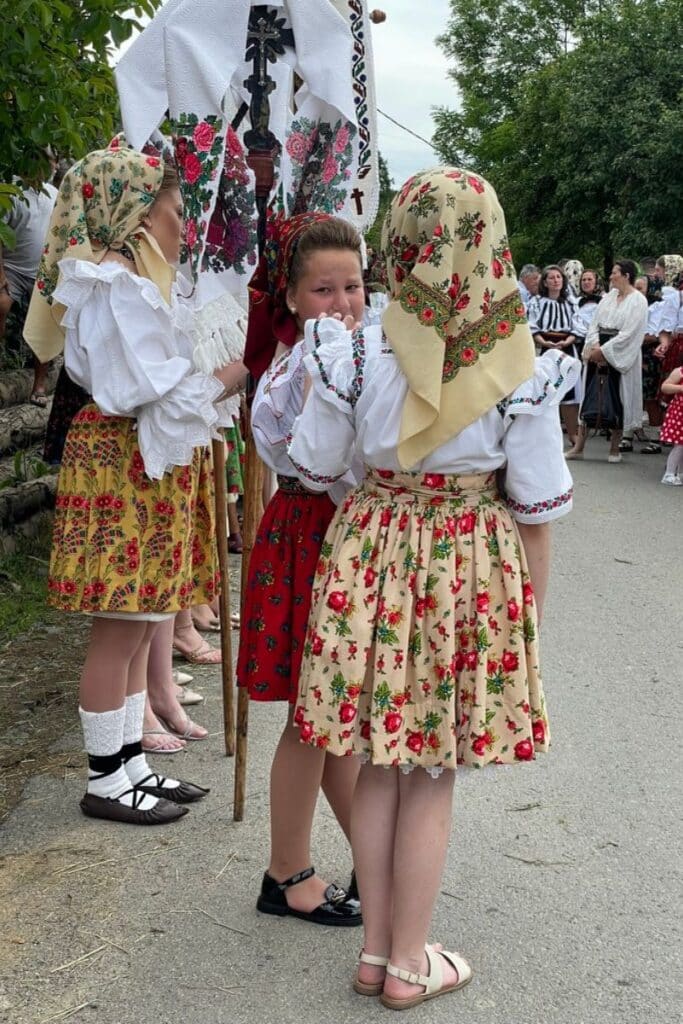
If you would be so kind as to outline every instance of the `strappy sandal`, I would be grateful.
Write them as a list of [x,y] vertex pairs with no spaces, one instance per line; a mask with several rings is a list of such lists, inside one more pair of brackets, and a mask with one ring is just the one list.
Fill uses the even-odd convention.
[[[640,447],[640,454],[661,454],[661,445],[655,442],[649,442]],[[621,445],[620,448],[621,451]]]
[[[384,980],[374,983],[368,983],[361,981],[357,975],[353,982],[353,988],[356,993],[365,996],[379,996],[382,992],[384,985]],[[386,968],[389,962],[387,958],[365,953],[365,951],[361,951],[359,958],[359,964],[363,963],[374,966]]]
[[202,736],[198,736],[192,735],[192,730],[198,726],[190,717],[186,715],[185,726],[183,731],[174,728],[171,723],[157,712],[155,712],[157,718],[167,731],[171,735],[190,742],[201,741],[208,739],[208,732]]
[[143,731],[142,742],[142,749],[144,753],[156,755],[169,755],[180,754],[184,752],[186,747],[145,745],[145,736],[162,736],[171,739],[177,739],[178,737],[171,734],[165,729],[151,729]]
[[[423,986],[425,990],[423,993],[402,999],[388,996],[382,993],[379,999],[385,1007],[396,1010],[409,1009],[423,1002],[460,989],[469,983],[472,977],[472,968],[459,954],[445,950],[437,951],[427,944],[425,950],[428,962],[429,974],[425,975],[408,971],[389,963],[386,968],[387,974],[411,984]],[[451,985],[443,986],[443,970],[441,958],[446,959],[458,974],[458,981]]]
[[191,650],[185,651],[179,648],[174,640],[173,645],[173,649],[178,655],[191,664],[204,665],[217,665],[222,663],[222,655],[220,650],[211,646],[207,641],[203,640],[198,646]]

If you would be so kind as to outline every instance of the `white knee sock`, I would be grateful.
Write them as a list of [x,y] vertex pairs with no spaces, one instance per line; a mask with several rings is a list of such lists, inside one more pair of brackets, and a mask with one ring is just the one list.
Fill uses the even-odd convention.
[[680,475],[683,468],[683,445],[674,445],[669,455],[666,466],[666,474]]
[[[132,784],[137,785],[150,776],[154,774],[147,761],[145,752],[142,751],[141,742],[142,737],[146,694],[143,691],[126,697],[122,756],[125,773]],[[167,788],[175,788],[178,784],[178,780],[156,775],[151,784]]]
[[85,745],[89,760],[87,792],[96,796],[121,802],[129,806],[135,805],[140,810],[153,809],[158,799],[147,794],[140,801],[131,790],[131,782],[123,767],[122,756],[124,721],[125,721],[125,706],[112,711],[102,712],[89,712],[79,707]]

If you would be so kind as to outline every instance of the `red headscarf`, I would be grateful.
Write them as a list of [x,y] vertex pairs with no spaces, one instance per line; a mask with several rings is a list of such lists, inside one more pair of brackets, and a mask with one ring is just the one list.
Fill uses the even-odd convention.
[[249,286],[249,314],[244,363],[257,381],[271,363],[279,341],[292,348],[295,343],[298,330],[297,320],[288,308],[286,298],[293,261],[299,241],[308,228],[315,223],[332,219],[329,214],[311,212],[297,215],[286,219],[280,215],[269,222],[267,239],[263,253]]

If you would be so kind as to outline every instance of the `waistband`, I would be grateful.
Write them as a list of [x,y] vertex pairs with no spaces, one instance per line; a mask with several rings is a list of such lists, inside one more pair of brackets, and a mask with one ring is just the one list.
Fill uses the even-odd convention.
[[446,500],[485,496],[495,499],[499,496],[496,473],[456,474],[397,472],[366,467],[366,476],[363,483],[363,488],[367,493],[380,495],[395,500],[415,500],[439,503]]
[[302,484],[298,478],[277,474],[277,481],[278,488],[283,494],[297,495],[301,495],[312,498],[325,496],[326,492],[315,492],[308,489]]

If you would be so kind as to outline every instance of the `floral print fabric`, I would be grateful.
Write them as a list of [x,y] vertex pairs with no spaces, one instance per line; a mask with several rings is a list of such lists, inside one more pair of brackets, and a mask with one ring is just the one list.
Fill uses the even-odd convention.
[[317,566],[295,718],[303,742],[339,755],[359,754],[377,764],[439,768],[529,761],[549,746],[549,732],[538,662],[536,606],[518,531],[496,489],[495,474],[456,476],[433,473],[423,475],[377,470],[340,507],[323,544]]
[[63,611],[152,612],[172,612],[212,600],[217,591],[212,479],[208,449],[196,448],[192,465],[178,467],[158,481],[147,478],[136,438],[135,419],[104,416],[94,404],[88,404],[75,416],[67,436],[59,479],[48,586],[48,602]]
[[382,319],[386,335],[410,387],[404,405],[398,454],[401,465],[408,469],[493,407],[533,373],[533,344],[509,249],[503,212],[491,185],[479,176],[455,168],[441,167],[411,177],[395,197],[383,227],[382,244],[385,284],[392,297]]

